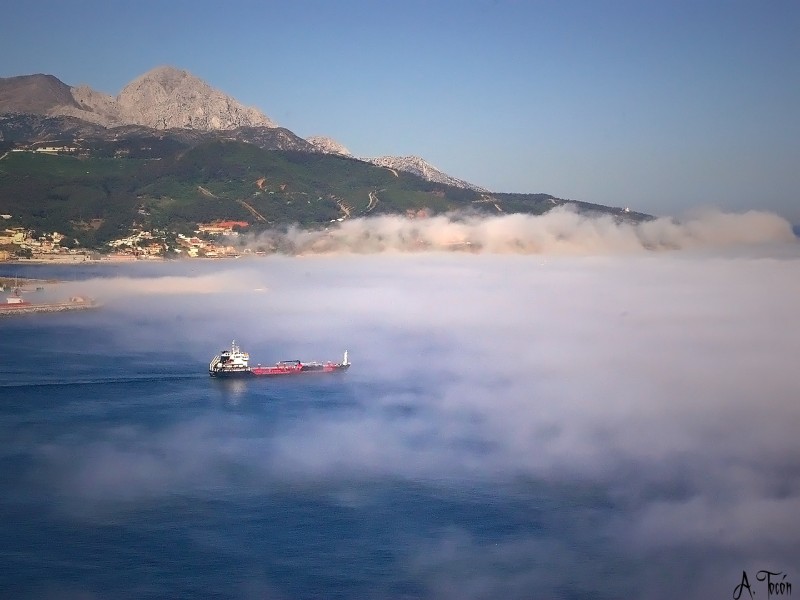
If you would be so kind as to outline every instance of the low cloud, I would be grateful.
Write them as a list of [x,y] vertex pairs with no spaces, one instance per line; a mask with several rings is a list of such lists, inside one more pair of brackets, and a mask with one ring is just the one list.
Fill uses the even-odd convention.
[[[92,425],[39,446],[33,454],[39,476],[74,514],[100,514],[117,506],[153,502],[171,494],[268,493],[286,486],[340,495],[350,505],[369,504],[362,487],[343,482],[403,481],[457,494],[461,490],[490,490],[493,504],[551,502],[573,518],[587,494],[593,499],[584,530],[571,531],[572,540],[603,540],[604,549],[628,566],[640,560],[667,565],[675,573],[691,574],[690,559],[719,556],[700,583],[687,583],[682,596],[699,598],[720,589],[720,579],[757,557],[788,570],[790,557],[798,555],[800,496],[800,381],[796,375],[800,344],[796,321],[800,283],[800,253],[793,239],[766,254],[746,245],[784,239],[783,223],[769,215],[722,217],[726,234],[700,220],[677,230],[653,222],[623,229],[637,248],[667,246],[666,242],[723,244],[743,242],[722,252],[636,252],[632,255],[551,256],[445,253],[293,258],[204,263],[199,272],[120,280],[119,296],[93,318],[109,334],[83,351],[125,356],[150,347],[200,378],[210,357],[235,336],[256,361],[266,363],[285,358],[330,359],[349,348],[354,367],[335,384],[336,398],[319,407],[310,391],[305,404],[287,405],[286,394],[301,393],[260,380],[210,388],[179,421],[125,427]],[[472,531],[452,530],[422,541],[409,556],[409,569],[436,597],[520,597],[546,575],[529,561],[561,552],[564,541],[554,529],[544,541],[529,531],[490,547]],[[581,574],[578,588],[588,591],[610,563],[601,562],[596,573]],[[552,569],[580,566],[580,553],[562,552]],[[112,279],[82,282],[114,287]],[[584,217],[563,213],[558,218],[581,221]]]
[[322,231],[312,231],[294,228],[283,231],[276,230],[239,240],[248,248],[277,250],[289,254],[321,254],[441,251],[464,251],[473,253],[582,255],[599,254],[623,254],[651,251],[710,248],[744,244],[762,244],[795,240],[791,224],[775,214],[757,211],[735,214],[710,211],[699,212],[679,220],[664,217],[638,223],[623,221],[610,215],[594,214],[581,214],[568,206],[555,208],[543,215],[507,214],[494,216],[459,214],[442,215],[419,219],[396,216],[382,216],[354,219],[334,224]]

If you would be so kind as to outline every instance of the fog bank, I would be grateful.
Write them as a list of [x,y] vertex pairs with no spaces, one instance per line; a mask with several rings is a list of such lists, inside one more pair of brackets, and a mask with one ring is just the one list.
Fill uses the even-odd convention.
[[[333,408],[312,395],[295,408],[274,383],[258,380],[218,387],[201,385],[205,395],[177,422],[128,426],[92,424],[33,449],[36,475],[76,519],[95,519],[131,505],[147,505],[175,495],[272,494],[276,489],[315,490],[350,506],[369,505],[368,483],[397,480],[450,494],[478,491],[537,509],[543,495],[554,494],[546,519],[586,517],[570,540],[589,534],[603,540],[603,548],[647,563],[646,573],[689,578],[684,585],[660,587],[649,596],[698,598],[729,594],[742,570],[773,567],[793,573],[800,550],[800,462],[797,300],[800,296],[800,252],[794,239],[771,254],[746,245],[715,253],[637,251],[634,255],[567,256],[443,253],[287,258],[168,265],[169,277],[100,279],[69,283],[110,298],[104,309],[82,321],[104,335],[80,352],[137,359],[155,347],[163,370],[204,378],[209,358],[235,337],[258,363],[294,358],[327,360],[349,349],[353,367],[335,389]],[[434,597],[524,597],[532,584],[549,581],[543,566],[573,570],[585,560],[569,543],[522,536],[487,546],[468,531],[454,530],[421,544],[410,567],[429,580]],[[784,226],[770,216],[752,215],[730,220],[739,241],[781,238]],[[729,243],[734,234],[707,233],[701,220],[679,230],[686,239]],[[664,224],[650,239],[679,238]],[[581,575],[590,591],[603,571]],[[701,579],[693,579],[693,561],[704,566]],[[39,377],[59,381],[64,374],[43,372]],[[275,405],[289,413],[275,422]],[[763,233],[750,236],[742,222]],[[499,574],[514,570],[516,580]]]
[[236,241],[253,250],[279,251],[287,254],[368,253],[438,251],[464,251],[476,253],[577,255],[634,253],[649,251],[712,248],[743,244],[762,244],[793,241],[795,237],[790,222],[772,213],[755,211],[736,214],[713,211],[697,212],[679,220],[663,217],[638,223],[622,221],[610,215],[596,214],[590,215],[580,214],[567,205],[557,207],[542,215],[508,214],[493,216],[461,214],[442,215],[426,218],[411,218],[393,215],[359,218],[332,224],[323,231],[310,231],[294,227],[246,237]]

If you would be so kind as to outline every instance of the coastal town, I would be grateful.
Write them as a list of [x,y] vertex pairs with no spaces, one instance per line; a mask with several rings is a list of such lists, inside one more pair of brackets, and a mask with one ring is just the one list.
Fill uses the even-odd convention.
[[[179,234],[156,230],[138,230],[125,237],[111,240],[102,251],[79,247],[74,240],[58,232],[39,233],[24,227],[11,227],[0,230],[0,262],[15,261],[72,263],[90,261],[115,261],[164,260],[170,258],[233,258],[252,251],[231,244],[239,234],[240,230],[250,225],[244,221],[217,221],[210,223],[199,223],[192,235]],[[0,215],[2,219],[10,219],[11,215]]]

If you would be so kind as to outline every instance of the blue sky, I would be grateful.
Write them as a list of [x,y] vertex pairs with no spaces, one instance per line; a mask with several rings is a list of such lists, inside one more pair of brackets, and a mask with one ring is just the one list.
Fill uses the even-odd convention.
[[50,73],[70,85],[84,84],[115,95],[131,80],[159,65],[183,68],[302,136],[328,135],[346,146],[357,156],[418,155],[450,174],[496,191],[550,193],[560,197],[633,208],[660,215],[679,215],[692,208],[714,206],[730,210],[769,209],[800,223],[800,3],[795,0],[739,1],[566,0],[549,2],[504,0],[446,1],[287,0],[253,2],[68,0],[35,2],[4,0],[0,41],[0,77],[37,73]]

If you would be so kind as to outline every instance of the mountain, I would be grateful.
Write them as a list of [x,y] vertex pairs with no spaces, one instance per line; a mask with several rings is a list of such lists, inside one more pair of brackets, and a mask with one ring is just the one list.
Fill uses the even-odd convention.
[[5,78],[0,78],[0,113],[27,113],[43,115],[60,114],[59,110],[77,110],[79,106],[72,95],[71,88],[52,75],[38,74]]
[[489,192],[485,189],[467,182],[453,177],[446,174],[419,157],[413,156],[400,157],[386,156],[371,158],[363,158],[362,160],[387,169],[403,171],[414,174],[428,181],[481,192]]
[[58,117],[72,117],[106,127],[126,125],[138,125],[160,130],[177,128],[207,131],[230,130],[240,127],[276,127],[275,123],[257,109],[247,107],[184,70],[166,66],[153,69],[126,85],[116,97],[98,92],[86,86],[70,87],[51,75],[32,75],[0,79],[0,113],[22,113]]
[[[370,158],[366,156],[358,159],[392,171],[401,171],[414,174],[428,181],[481,192],[488,192],[488,190],[449,175],[441,171],[420,157],[414,156],[399,157],[395,156],[382,156]],[[352,153],[343,145],[329,137],[321,136],[314,136],[306,138],[318,151],[325,153],[353,157]]]
[[[145,127],[158,131],[175,131],[172,135],[182,138],[204,138],[187,132],[228,133],[230,138],[255,144],[262,148],[316,152],[353,157],[347,148],[329,137],[313,136],[303,140],[284,128],[281,133],[267,130],[278,129],[277,124],[257,109],[247,107],[186,71],[163,65],[149,71],[125,86],[116,97],[96,91],[87,86],[70,87],[51,75],[30,75],[0,79],[0,115],[37,115],[39,119],[28,118],[26,124],[10,123],[7,117],[0,126],[0,141],[26,141],[18,134],[21,129],[28,131],[28,141],[49,142],[56,138],[66,142],[68,136],[58,134],[58,128],[63,127],[63,134],[75,133],[82,138],[89,130],[94,137],[109,137],[104,132],[87,126],[91,124],[114,130],[107,133],[117,138],[122,134],[118,127],[134,126]],[[462,180],[447,175],[418,157],[383,157],[360,159],[385,168],[413,173],[429,181],[481,191],[486,191]],[[85,125],[77,124],[74,119],[82,121]],[[46,121],[40,117],[52,117]]]
[[[510,213],[541,214],[566,201],[547,194],[495,194],[444,173],[418,157],[355,158],[344,145],[324,136],[302,138],[182,70],[161,66],[132,81],[115,97],[85,87],[70,87],[51,75],[32,75],[0,79],[0,214],[10,215],[4,225],[61,233],[87,247],[98,248],[135,230],[191,233],[199,223],[220,220],[248,221],[253,232],[293,226],[323,228],[333,221],[384,214],[399,214],[414,217],[452,212],[493,214]],[[601,212],[617,219],[636,221],[649,216],[621,209],[570,201],[580,212]]]
[[328,154],[334,154],[344,156],[353,157],[352,153],[343,145],[329,137],[321,136],[312,136],[305,139],[310,143],[319,151]]

